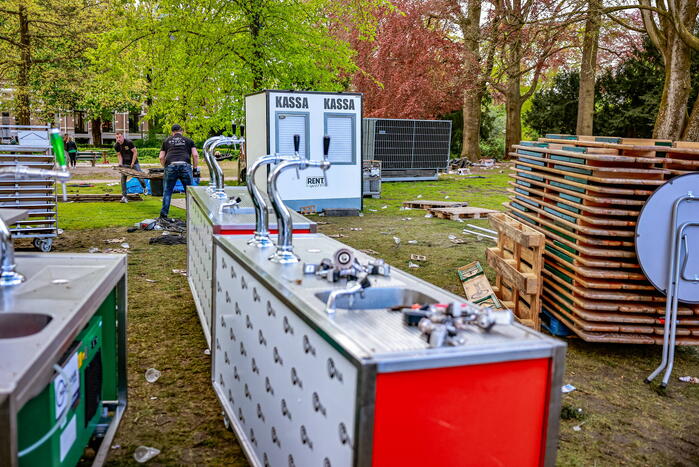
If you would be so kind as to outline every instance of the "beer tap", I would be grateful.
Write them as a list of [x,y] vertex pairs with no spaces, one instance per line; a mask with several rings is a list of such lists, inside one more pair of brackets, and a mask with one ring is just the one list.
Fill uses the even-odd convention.
[[318,167],[323,170],[325,186],[327,186],[327,171],[332,164],[328,161],[328,156],[330,141],[330,137],[326,135],[323,139],[323,160],[319,161],[315,161],[299,158],[295,160],[285,161],[276,166],[268,178],[268,193],[271,199],[274,210],[277,217],[278,229],[278,238],[277,247],[275,252],[268,260],[281,264],[294,263],[298,262],[299,258],[293,253],[292,236],[293,225],[291,215],[280,194],[277,188],[277,182],[280,175],[284,170],[293,167],[303,170],[309,167]]
[[261,166],[299,159],[300,136],[296,133],[293,138],[295,152],[295,156],[268,155],[261,157],[254,162],[248,171],[248,182],[247,187],[255,209],[256,215],[256,229],[248,244],[261,248],[265,248],[273,245],[269,232],[269,221],[267,205],[256,184],[256,172]]

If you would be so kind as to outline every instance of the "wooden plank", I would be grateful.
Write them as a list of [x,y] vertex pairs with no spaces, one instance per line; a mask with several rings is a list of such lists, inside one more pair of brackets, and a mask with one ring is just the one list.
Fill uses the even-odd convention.
[[468,202],[464,201],[446,201],[424,200],[414,200],[412,201],[405,201],[401,204],[405,207],[419,209],[441,208],[454,207],[463,207],[468,206]]
[[506,259],[501,257],[502,253],[500,249],[496,247],[486,248],[486,256],[488,263],[498,274],[502,274],[513,286],[527,294],[532,294],[537,292],[539,288],[539,277],[532,273],[522,273],[516,269],[517,262],[513,259]]
[[153,174],[140,171],[136,171],[136,170],[125,167],[118,166],[114,166],[113,169],[121,173],[122,174],[136,178],[143,179],[162,179],[164,175],[163,173],[155,173]]
[[[67,197],[69,202],[111,202],[120,201],[123,195],[119,194],[79,194],[68,194]],[[127,195],[127,199],[130,201],[142,201],[143,199],[140,194],[132,193]],[[62,197],[58,197],[59,201],[62,201]]]
[[488,216],[489,222],[493,229],[503,234],[512,239],[517,243],[527,248],[542,245],[544,240],[544,235],[523,223],[514,219],[507,214],[502,212],[496,212]]
[[440,218],[453,220],[460,219],[479,219],[487,217],[491,213],[496,213],[500,211],[490,209],[473,207],[451,207],[447,208],[429,208],[428,211],[435,216]]
[[[660,179],[656,180],[640,179],[629,179],[601,177],[583,174],[574,174],[575,178],[583,179],[592,182],[608,185],[654,185],[658,186],[663,184],[664,180]],[[574,176],[571,173],[563,170],[532,164],[525,162],[519,161],[516,163],[539,171],[543,171],[564,176]],[[652,190],[630,189],[620,188],[616,190],[621,194],[630,193],[630,194],[647,195],[652,194]],[[516,157],[519,155],[515,153],[510,153],[511,156]],[[589,185],[583,184],[587,188]]]
[[560,265],[556,260],[552,260],[550,256],[546,256],[545,268],[553,269],[555,272],[570,278],[574,284],[578,285],[587,289],[601,289],[624,290],[636,290],[653,291],[657,290],[647,281],[646,277],[640,274],[641,278],[635,281],[620,280],[606,277],[599,280],[591,280],[575,272],[575,270],[566,270],[567,266]]

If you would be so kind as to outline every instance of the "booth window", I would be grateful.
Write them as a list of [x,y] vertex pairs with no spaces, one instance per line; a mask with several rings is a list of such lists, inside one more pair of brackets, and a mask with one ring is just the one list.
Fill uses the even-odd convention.
[[331,140],[328,157],[329,161],[333,164],[339,165],[346,164],[355,164],[355,114],[329,114],[325,113],[325,134],[330,136]]
[[289,156],[294,154],[293,136],[297,134],[301,136],[299,154],[303,156],[307,159],[310,157],[307,143],[309,128],[309,116],[307,112],[277,112],[276,117],[277,121],[276,144],[276,150],[278,155]]

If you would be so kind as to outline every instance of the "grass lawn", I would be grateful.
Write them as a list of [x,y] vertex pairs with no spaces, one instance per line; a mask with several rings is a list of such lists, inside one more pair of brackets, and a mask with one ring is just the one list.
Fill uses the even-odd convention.
[[[104,240],[125,236],[131,247],[129,254],[129,409],[113,444],[120,446],[111,451],[108,465],[133,465],[133,450],[139,445],[154,446],[163,452],[149,463],[153,465],[248,465],[232,434],[223,428],[219,407],[209,381],[210,357],[204,354],[205,344],[185,277],[172,273],[172,269],[186,269],[186,246],[150,246],[147,241],[160,232],[125,233],[125,227],[158,213],[161,198],[150,198],[143,202],[120,203],[75,203],[59,205],[59,222],[65,233],[56,241],[56,250],[82,252],[91,247],[108,247]],[[597,465],[699,465],[699,385],[680,383],[675,377],[683,375],[699,376],[699,352],[694,348],[678,348],[673,381],[666,393],[641,382],[660,360],[659,346],[598,345],[569,338],[564,381],[577,387],[576,391],[564,396],[558,462],[562,466]],[[424,210],[400,210],[401,202],[422,196],[424,200],[467,200],[471,206],[501,209],[506,197],[508,175],[497,169],[482,173],[485,178],[469,179],[449,175],[437,182],[383,183],[382,199],[365,199],[364,217],[344,218],[311,217],[318,222],[321,234],[343,234],[340,240],[358,249],[372,249],[391,264],[405,270],[411,253],[426,255],[428,259],[419,269],[410,269],[411,273],[459,295],[463,293],[454,269],[475,259],[486,265],[484,250],[493,243],[469,237],[466,244],[451,244],[448,235],[460,236],[465,223],[424,217]],[[163,376],[154,385],[146,382],[143,375],[149,366],[162,370]],[[184,211],[172,207],[172,215],[184,216]],[[402,243],[397,247],[392,236],[401,237]],[[487,226],[486,221],[467,222]],[[361,226],[361,231],[349,230]]]

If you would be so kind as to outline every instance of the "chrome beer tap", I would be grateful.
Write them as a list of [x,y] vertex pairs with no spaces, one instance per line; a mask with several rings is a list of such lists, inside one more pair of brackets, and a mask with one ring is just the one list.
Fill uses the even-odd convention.
[[296,160],[285,161],[276,166],[268,178],[268,193],[271,199],[274,210],[277,217],[278,229],[278,239],[276,251],[268,260],[282,264],[295,263],[300,260],[293,252],[292,238],[293,226],[291,215],[287,207],[281,197],[277,188],[277,182],[280,175],[283,171],[289,168],[294,168],[303,170],[309,167],[318,167],[322,169],[324,173],[324,183],[327,187],[327,171],[332,164],[327,160],[330,143],[330,137],[326,135],[323,139],[323,161],[313,161],[300,158]]

